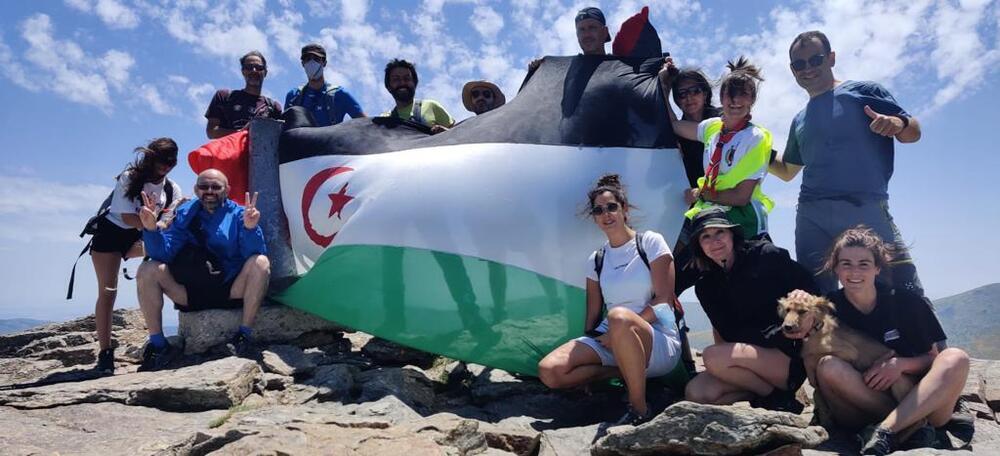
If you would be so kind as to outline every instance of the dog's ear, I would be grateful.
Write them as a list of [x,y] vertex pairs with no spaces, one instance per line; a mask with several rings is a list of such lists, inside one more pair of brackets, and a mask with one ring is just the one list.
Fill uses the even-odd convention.
[[828,299],[824,298],[821,298],[821,300],[820,305],[823,306],[827,314],[831,314],[835,313],[836,309],[836,307],[834,303]]
[[778,301],[777,312],[779,317],[783,319],[786,315],[786,308],[787,298],[779,298]]

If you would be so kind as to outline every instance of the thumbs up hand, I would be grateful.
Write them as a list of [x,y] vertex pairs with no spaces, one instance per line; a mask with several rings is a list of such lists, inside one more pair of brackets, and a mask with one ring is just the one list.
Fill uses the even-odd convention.
[[877,113],[869,106],[865,104],[864,109],[865,114],[872,120],[869,126],[870,130],[876,134],[888,137],[893,137],[901,132],[905,128],[903,120],[898,117],[885,115]]

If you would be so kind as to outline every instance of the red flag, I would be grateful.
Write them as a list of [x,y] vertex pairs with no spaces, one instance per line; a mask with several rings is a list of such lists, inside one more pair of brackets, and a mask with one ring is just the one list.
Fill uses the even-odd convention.
[[217,169],[224,173],[228,179],[230,188],[228,197],[241,205],[245,205],[245,194],[248,190],[249,148],[249,138],[247,130],[241,130],[234,133],[208,142],[188,154],[188,161],[192,170],[197,174],[209,169]]

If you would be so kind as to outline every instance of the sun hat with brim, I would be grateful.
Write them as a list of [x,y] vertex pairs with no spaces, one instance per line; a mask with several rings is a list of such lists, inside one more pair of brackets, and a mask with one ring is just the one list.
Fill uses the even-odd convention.
[[705,209],[701,211],[692,219],[689,243],[695,243],[699,234],[704,230],[708,228],[727,228],[729,229],[740,228],[740,225],[732,222],[729,218],[726,210],[720,207],[714,206]]
[[492,91],[497,102],[494,107],[494,109],[505,104],[506,100],[504,95],[497,85],[491,82],[483,80],[476,80],[474,81],[470,81],[465,84],[462,91],[463,104],[468,111],[473,111],[473,98],[471,92],[474,88],[486,88]]

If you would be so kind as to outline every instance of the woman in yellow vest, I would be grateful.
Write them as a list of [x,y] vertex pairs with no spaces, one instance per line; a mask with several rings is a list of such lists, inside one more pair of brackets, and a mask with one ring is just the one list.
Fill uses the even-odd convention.
[[[740,225],[748,238],[759,237],[767,233],[767,214],[773,207],[773,202],[762,192],[761,185],[766,175],[772,147],[772,135],[768,130],[751,122],[751,110],[757,98],[758,83],[763,80],[759,69],[741,56],[735,63],[730,60],[727,64],[730,72],[723,77],[720,86],[722,116],[709,118],[699,122],[679,120],[669,105],[667,111],[675,134],[683,138],[702,142],[705,146],[704,164],[705,176],[699,179],[697,187],[685,190],[685,199],[692,206],[685,214],[689,220],[707,207],[720,206],[727,210],[729,219]],[[676,74],[672,60],[668,57],[660,74],[664,97],[668,100],[672,72]]]

